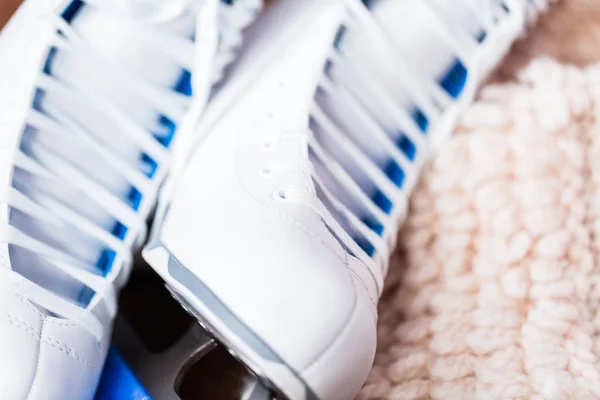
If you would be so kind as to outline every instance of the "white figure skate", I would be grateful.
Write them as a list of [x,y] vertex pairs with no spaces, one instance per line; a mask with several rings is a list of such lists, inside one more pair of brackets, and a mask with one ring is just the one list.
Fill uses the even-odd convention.
[[477,87],[539,12],[546,8],[546,2],[508,1],[374,0],[365,4],[359,1],[281,0],[261,22],[228,84],[211,105],[198,131],[196,147],[162,194],[154,234],[143,255],[166,281],[177,300],[261,379],[279,399],[351,399],[358,391],[369,373],[376,346],[377,304],[398,230],[407,213],[407,200],[424,162],[451,132],[461,112],[472,100]]
[[257,14],[260,1],[242,0],[231,5],[212,0],[146,0],[73,0],[65,1],[27,0],[0,35],[0,399],[80,400],[93,398],[110,339],[112,322],[116,312],[116,291],[126,282],[132,261],[132,250],[143,242],[146,232],[146,218],[154,206],[160,186],[170,166],[171,153],[188,126],[195,126],[211,87],[240,45],[241,31]]

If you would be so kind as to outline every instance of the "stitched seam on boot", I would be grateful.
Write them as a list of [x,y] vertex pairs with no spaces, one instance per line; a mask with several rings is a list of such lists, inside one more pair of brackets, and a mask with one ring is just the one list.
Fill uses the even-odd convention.
[[[67,346],[61,342],[50,337],[45,338],[41,335],[38,337],[30,326],[23,321],[13,316],[9,315],[7,319],[10,323],[22,330],[35,337],[37,337],[40,342],[40,346],[43,343],[51,346],[64,353],[68,356],[76,360],[85,365],[90,367],[94,367],[94,364],[79,356],[77,354],[73,349]],[[45,319],[43,327],[46,323]]]
[[30,400],[37,386],[38,378],[40,372],[42,355],[42,340],[45,327],[45,318],[42,317],[42,324],[40,330],[39,335],[36,335],[34,330],[23,321],[19,325],[15,317],[14,317],[9,314],[7,318],[9,322],[24,331],[38,339],[38,348],[37,355],[36,368],[35,372],[29,392],[26,398]]

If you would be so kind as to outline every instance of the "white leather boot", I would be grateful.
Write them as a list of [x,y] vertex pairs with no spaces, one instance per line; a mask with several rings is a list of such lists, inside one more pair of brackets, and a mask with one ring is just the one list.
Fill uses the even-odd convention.
[[278,398],[301,399],[352,399],[368,375],[376,347],[377,305],[397,232],[405,217],[408,198],[423,164],[450,133],[460,114],[472,100],[476,89],[545,4],[517,0],[507,1],[375,0],[366,5],[358,1],[282,0],[259,23],[228,84],[209,107],[189,156],[178,164],[178,171],[162,193],[154,234],[143,255],[167,283],[180,302],[224,345],[262,379]]
[[196,126],[212,85],[240,46],[241,30],[253,19],[261,5],[258,0],[241,0],[232,6],[215,0],[84,0],[27,0],[0,35],[0,400],[92,400],[109,345],[116,308],[116,292],[126,282],[132,261],[132,251],[143,242],[146,234],[146,219],[156,203],[157,195],[186,126]]

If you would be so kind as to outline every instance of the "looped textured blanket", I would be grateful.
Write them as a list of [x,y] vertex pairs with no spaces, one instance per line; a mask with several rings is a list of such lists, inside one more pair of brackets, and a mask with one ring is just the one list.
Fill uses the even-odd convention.
[[[600,399],[600,292],[598,259],[600,246],[600,64],[595,64],[592,55],[585,51],[597,35],[599,24],[599,3],[572,0],[560,3],[529,41],[518,45],[502,70],[503,80],[487,84],[435,161],[429,166],[411,200],[411,210],[391,266],[387,287],[380,305],[378,350],[373,370],[358,399],[490,399]],[[596,40],[595,54],[600,56],[600,41]],[[546,53],[563,62],[539,56]],[[578,63],[577,68],[563,61]]]

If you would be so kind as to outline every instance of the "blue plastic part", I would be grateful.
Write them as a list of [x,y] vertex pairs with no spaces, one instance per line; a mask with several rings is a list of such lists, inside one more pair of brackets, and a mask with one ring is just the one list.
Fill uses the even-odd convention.
[[150,178],[154,177],[155,174],[158,168],[158,166],[157,162],[148,155],[144,153],[141,158],[142,163],[146,165],[147,169],[146,176]]
[[456,59],[455,63],[444,78],[440,83],[441,85],[446,91],[450,95],[455,98],[459,96],[463,89],[466,83],[467,79],[468,72],[466,68],[463,63],[457,60]]
[[131,208],[136,211],[138,210],[141,203],[142,198],[142,194],[141,193],[138,189],[134,188],[132,188],[129,197],[128,195],[128,199],[130,202]]
[[[131,208],[136,211],[138,210],[142,200],[142,195],[140,191],[136,188],[132,187],[128,195],[128,198]],[[119,221],[117,221],[112,231],[113,235],[121,240],[124,240],[129,229]],[[114,257],[110,258],[105,257],[104,252],[99,260],[98,266],[101,270],[106,271],[112,267],[112,265],[104,265],[109,260],[114,260]]]
[[176,123],[165,116],[161,116],[159,119],[159,124],[167,129],[167,134],[163,136],[155,135],[158,141],[166,148],[170,147],[173,138],[177,127]]
[[109,249],[104,249],[101,254],[97,263],[97,267],[105,276],[109,273],[112,268],[114,261],[116,257],[116,251]]
[[128,231],[128,228],[120,222],[117,222],[112,232],[113,235],[118,238],[122,240],[124,240]]
[[57,48],[55,47],[51,47],[48,52],[43,68],[43,72],[46,74],[50,75],[51,73],[51,67],[57,52]]
[[405,177],[405,173],[398,164],[394,161],[390,161],[385,169],[385,173],[396,186],[400,188],[403,185]]
[[362,0],[363,3],[366,7],[370,9],[374,2],[373,0]]
[[40,89],[35,89],[35,91],[32,103],[32,108],[37,111],[42,112],[43,112],[42,103],[45,96],[45,91],[44,91]]
[[479,43],[482,43],[485,39],[487,37],[487,33],[484,31],[482,31],[476,38]]
[[192,94],[192,87],[191,74],[189,71],[185,70],[182,73],[182,75],[177,83],[174,88],[176,92],[183,94],[187,96],[191,96]]
[[128,366],[115,348],[111,348],[108,355],[95,397],[95,400],[153,400],[147,392],[135,375]]
[[422,131],[422,132],[426,134],[429,126],[429,122],[426,116],[419,110],[415,111],[415,112],[413,116],[415,121],[419,127]]
[[369,218],[364,218],[362,221],[374,232],[380,236],[383,234],[383,229],[384,229],[383,225],[379,223],[376,219],[372,217],[367,217]]
[[89,305],[92,299],[96,292],[92,289],[87,287],[81,291],[78,298],[78,301],[81,306],[86,307]]
[[385,194],[378,190],[375,194],[373,198],[373,200],[375,203],[384,213],[388,214],[392,211],[393,204]]
[[83,1],[79,0],[74,0],[66,7],[61,16],[66,22],[71,23],[77,15],[81,10],[84,5]]
[[344,36],[346,32],[346,28],[345,26],[341,26],[338,30],[335,37],[334,42],[334,48],[339,49],[337,50],[341,49],[341,44]]
[[409,160],[413,161],[415,157],[416,153],[416,147],[412,141],[406,136],[404,135],[403,134],[398,142],[398,146],[408,158]]
[[360,248],[364,250],[370,258],[371,257],[372,257],[375,252],[375,248],[371,242],[364,238],[360,237],[354,239]]

